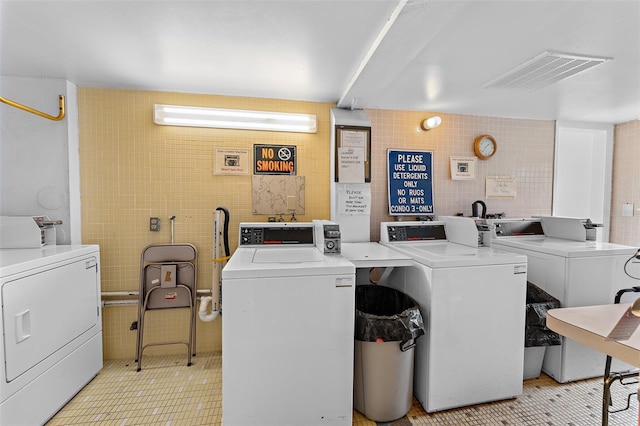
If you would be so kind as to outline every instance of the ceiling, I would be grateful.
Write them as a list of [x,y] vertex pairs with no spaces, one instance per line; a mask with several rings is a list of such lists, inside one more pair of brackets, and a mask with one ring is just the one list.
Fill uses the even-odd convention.
[[[564,120],[603,123],[622,123],[640,118],[640,0],[563,1],[347,0],[117,1],[62,1],[0,0],[0,75],[66,79],[80,86],[109,87],[326,102],[353,109],[372,108],[397,109],[537,119]],[[487,83],[546,51],[611,59],[603,64],[539,90],[485,88]]]

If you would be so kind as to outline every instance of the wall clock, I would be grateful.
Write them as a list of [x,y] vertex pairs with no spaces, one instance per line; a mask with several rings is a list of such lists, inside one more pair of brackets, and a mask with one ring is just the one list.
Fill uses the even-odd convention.
[[475,139],[474,144],[474,151],[476,155],[481,159],[486,160],[492,157],[496,153],[497,149],[497,144],[495,140],[492,136],[488,135],[480,135]]

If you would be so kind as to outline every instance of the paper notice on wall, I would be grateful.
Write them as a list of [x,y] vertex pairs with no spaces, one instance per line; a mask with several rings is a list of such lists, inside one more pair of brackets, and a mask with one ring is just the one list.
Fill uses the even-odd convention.
[[365,182],[365,148],[350,146],[338,148],[338,174],[340,183],[361,183]]
[[486,177],[486,197],[504,197],[515,198],[517,194],[517,178],[514,176],[494,176],[490,177]]
[[347,185],[346,186],[338,188],[338,214],[347,215],[370,215],[371,192],[369,187],[358,187]]
[[450,156],[450,171],[452,180],[475,180],[476,176],[475,168],[476,168],[476,157],[466,157]]

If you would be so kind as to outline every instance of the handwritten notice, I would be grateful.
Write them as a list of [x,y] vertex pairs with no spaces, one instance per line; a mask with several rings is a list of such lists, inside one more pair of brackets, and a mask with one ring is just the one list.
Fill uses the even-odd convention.
[[355,188],[347,186],[348,187],[338,188],[338,208],[339,214],[348,215],[370,215],[371,195],[370,188]]
[[486,197],[498,197],[515,198],[517,194],[517,178],[514,176],[494,176],[490,177],[486,177]]

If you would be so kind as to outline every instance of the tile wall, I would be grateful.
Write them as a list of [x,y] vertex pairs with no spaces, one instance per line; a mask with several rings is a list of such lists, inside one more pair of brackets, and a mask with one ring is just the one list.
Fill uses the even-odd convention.
[[[102,290],[108,292],[137,290],[139,285],[139,263],[141,250],[150,243],[166,243],[170,241],[170,215],[175,215],[174,236],[176,242],[194,243],[199,251],[198,284],[199,289],[210,289],[212,285],[212,235],[213,213],[218,206],[226,206],[230,213],[229,236],[231,250],[237,246],[237,229],[240,221],[266,221],[268,216],[254,216],[252,212],[250,175],[236,176],[214,175],[214,154],[217,147],[252,149],[254,144],[296,145],[298,174],[306,177],[306,215],[297,216],[300,222],[318,218],[329,218],[329,173],[328,166],[329,151],[330,104],[158,92],[88,88],[78,88],[83,243],[99,244],[101,248],[102,274]],[[307,113],[317,115],[318,130],[317,134],[305,134],[171,127],[155,125],[152,120],[154,103]],[[129,330],[131,323],[137,319],[137,309],[134,305],[103,308],[105,359],[131,357],[135,352],[135,332]],[[186,336],[188,311],[177,309],[170,311],[150,311],[145,328],[145,341],[176,340]],[[197,352],[221,350],[221,322],[218,318],[213,323],[197,322]],[[150,347],[144,354],[185,352],[184,346]],[[161,218],[161,232],[149,232],[149,219],[153,215]]]
[[[639,166],[640,154],[640,119],[615,126],[614,139],[613,185],[610,240],[616,243],[640,247],[640,199],[640,170]],[[622,205],[631,202],[634,206],[634,216],[622,216]]]
[[[420,129],[420,122],[434,114],[412,111],[378,110],[366,110],[372,122],[372,192],[371,239],[377,242],[380,233],[379,222],[395,220],[388,214],[386,157],[388,148],[432,151],[434,176],[434,207],[436,215],[454,215],[461,212],[464,216],[471,216],[471,204],[476,200],[484,200],[487,206],[487,213],[505,213],[507,217],[529,217],[533,215],[549,215],[551,210],[554,140],[555,125],[553,121],[526,120],[466,115],[439,114],[442,118],[442,125],[427,132]],[[473,147],[475,138],[483,134],[490,134],[497,140],[498,148],[495,155],[488,160],[477,160],[476,180],[452,180],[450,172],[450,156],[474,156]],[[515,176],[517,180],[517,195],[513,198],[485,198],[485,178],[489,176]]]
[[[169,215],[175,215],[175,242],[191,242],[199,249],[198,288],[209,289],[212,284],[211,249],[213,212],[218,205],[228,207],[231,216],[229,237],[232,251],[237,245],[237,228],[240,221],[267,221],[267,216],[252,215],[251,176],[214,175],[213,170],[215,147],[251,149],[254,144],[296,145],[298,152],[298,174],[306,177],[306,212],[298,221],[329,218],[330,111],[332,104],[161,92],[90,88],[82,87],[78,90],[83,243],[100,244],[102,260],[102,290],[107,292],[138,290],[140,252],[147,244],[170,242]],[[418,130],[420,121],[427,117],[428,113],[367,109],[372,124],[372,182],[371,241],[379,240],[379,222],[394,219],[388,215],[386,181],[386,151],[391,148],[434,151],[434,196],[436,215],[462,214],[470,216],[472,202],[480,198],[486,202],[489,213],[504,212],[510,218],[551,213],[554,122],[443,114],[443,125],[428,132]],[[157,126],[151,121],[154,103],[309,113],[318,116],[318,134],[298,134]],[[134,305],[103,308],[104,359],[133,357],[135,350],[135,332],[129,330],[131,323],[137,319],[137,309]],[[491,134],[498,142],[498,151],[491,160],[477,162],[477,179],[470,181],[452,181],[449,172],[449,156],[473,156],[473,141],[479,134]],[[187,335],[187,313],[183,310],[149,312],[145,334],[148,341],[173,340]],[[486,176],[515,176],[518,182],[516,198],[500,199],[484,197]],[[197,352],[221,350],[221,323],[219,318],[211,323],[197,322]],[[183,353],[183,346],[150,347],[144,354]],[[161,232],[149,232],[149,219],[153,215],[161,218]]]

